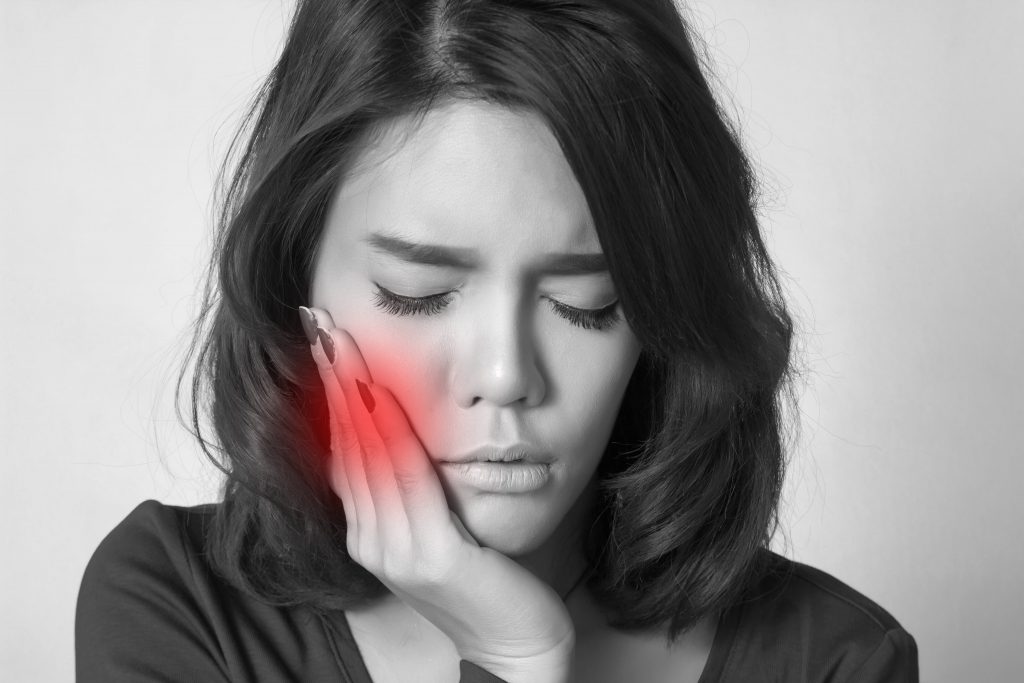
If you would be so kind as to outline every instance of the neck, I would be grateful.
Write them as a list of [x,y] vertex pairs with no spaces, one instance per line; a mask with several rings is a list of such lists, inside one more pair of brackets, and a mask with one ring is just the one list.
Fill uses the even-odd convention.
[[515,561],[533,573],[536,577],[549,585],[566,601],[580,590],[576,583],[589,567],[583,552],[583,539],[593,519],[598,492],[596,478],[592,478],[551,536],[536,549],[528,553],[513,557]]

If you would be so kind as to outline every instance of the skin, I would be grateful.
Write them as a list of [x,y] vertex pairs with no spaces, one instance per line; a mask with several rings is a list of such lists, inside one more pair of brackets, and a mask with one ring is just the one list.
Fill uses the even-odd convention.
[[[584,195],[553,136],[538,116],[482,103],[456,102],[431,110],[422,126],[412,131],[402,120],[367,148],[332,200],[313,271],[309,307],[322,336],[312,347],[331,403],[334,459],[332,481],[346,508],[350,554],[391,588],[393,609],[412,608],[450,637],[460,654],[511,680],[565,680],[577,629],[560,597],[584,567],[578,541],[594,500],[594,476],[641,348],[620,312],[613,281],[607,271],[567,274],[548,271],[552,254],[602,254]],[[438,462],[481,446],[524,442],[551,454],[550,479],[543,488],[527,493],[490,493],[473,487]],[[414,262],[372,235],[457,249],[472,265],[458,268]],[[447,296],[430,314],[399,315],[380,306],[378,287],[405,297]],[[566,318],[565,307],[588,311],[611,308],[619,314],[595,330]],[[377,408],[368,412],[353,379],[365,382]],[[516,652],[491,645],[503,642],[530,643]],[[324,350],[333,346],[333,364]]]
[[[353,337],[375,382],[392,389],[432,461],[485,445],[527,441],[555,454],[552,485],[537,493],[508,495],[479,492],[442,469],[439,473],[449,504],[478,541],[530,566],[543,579],[552,581],[549,540],[589,482],[605,448],[624,390],[639,356],[640,345],[623,318],[609,330],[583,330],[555,313],[546,297],[577,308],[598,309],[617,300],[609,273],[547,276],[533,271],[548,253],[602,253],[583,193],[553,137],[539,118],[490,105],[459,103],[431,113],[420,131],[396,151],[394,134],[367,152],[359,171],[342,184],[328,215],[312,281],[311,301]],[[409,241],[467,248],[479,252],[480,267],[470,271],[414,264],[369,246],[364,239],[374,232],[400,235]],[[457,289],[452,302],[438,315],[395,316],[374,305],[375,282],[397,294],[419,297]]]

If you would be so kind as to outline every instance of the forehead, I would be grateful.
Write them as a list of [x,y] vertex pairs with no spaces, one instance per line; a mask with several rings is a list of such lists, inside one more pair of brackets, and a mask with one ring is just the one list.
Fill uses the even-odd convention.
[[541,117],[529,111],[513,110],[487,103],[458,101],[431,110],[415,128],[411,118],[396,119],[367,144],[333,199],[328,228],[343,226],[350,239],[360,239],[373,232],[396,234],[410,240],[503,252],[504,256],[527,255],[532,252],[601,251],[584,194],[557,142]]

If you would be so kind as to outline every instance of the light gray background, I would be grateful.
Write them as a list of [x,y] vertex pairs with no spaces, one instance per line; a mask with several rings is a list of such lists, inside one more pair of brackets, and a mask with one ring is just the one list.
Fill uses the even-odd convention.
[[[693,12],[754,156],[769,181],[768,235],[800,320],[802,354],[809,371],[802,390],[802,431],[793,455],[779,549],[842,578],[889,609],[918,638],[924,682],[1007,681],[1018,677],[1024,633],[1020,492],[1024,471],[1020,426],[1024,420],[1022,183],[1024,96],[1023,2],[921,0],[820,2],[725,0],[696,3]],[[102,537],[144,498],[188,505],[215,499],[216,479],[173,418],[170,393],[208,244],[213,173],[243,106],[278,50],[291,3],[274,1],[6,0],[0,5],[0,301],[2,308],[0,526],[5,548],[0,568],[0,670],[9,681],[71,681],[75,598],[84,565]]]

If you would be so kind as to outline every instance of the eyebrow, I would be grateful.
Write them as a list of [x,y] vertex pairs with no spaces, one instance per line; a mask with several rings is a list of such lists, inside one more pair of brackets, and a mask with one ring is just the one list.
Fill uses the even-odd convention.
[[[478,269],[481,264],[479,253],[473,249],[452,247],[412,242],[395,236],[373,233],[364,239],[373,249],[411,263],[464,270]],[[607,261],[603,253],[559,253],[546,255],[534,269],[536,272],[559,275],[578,275],[603,273],[608,271]]]

